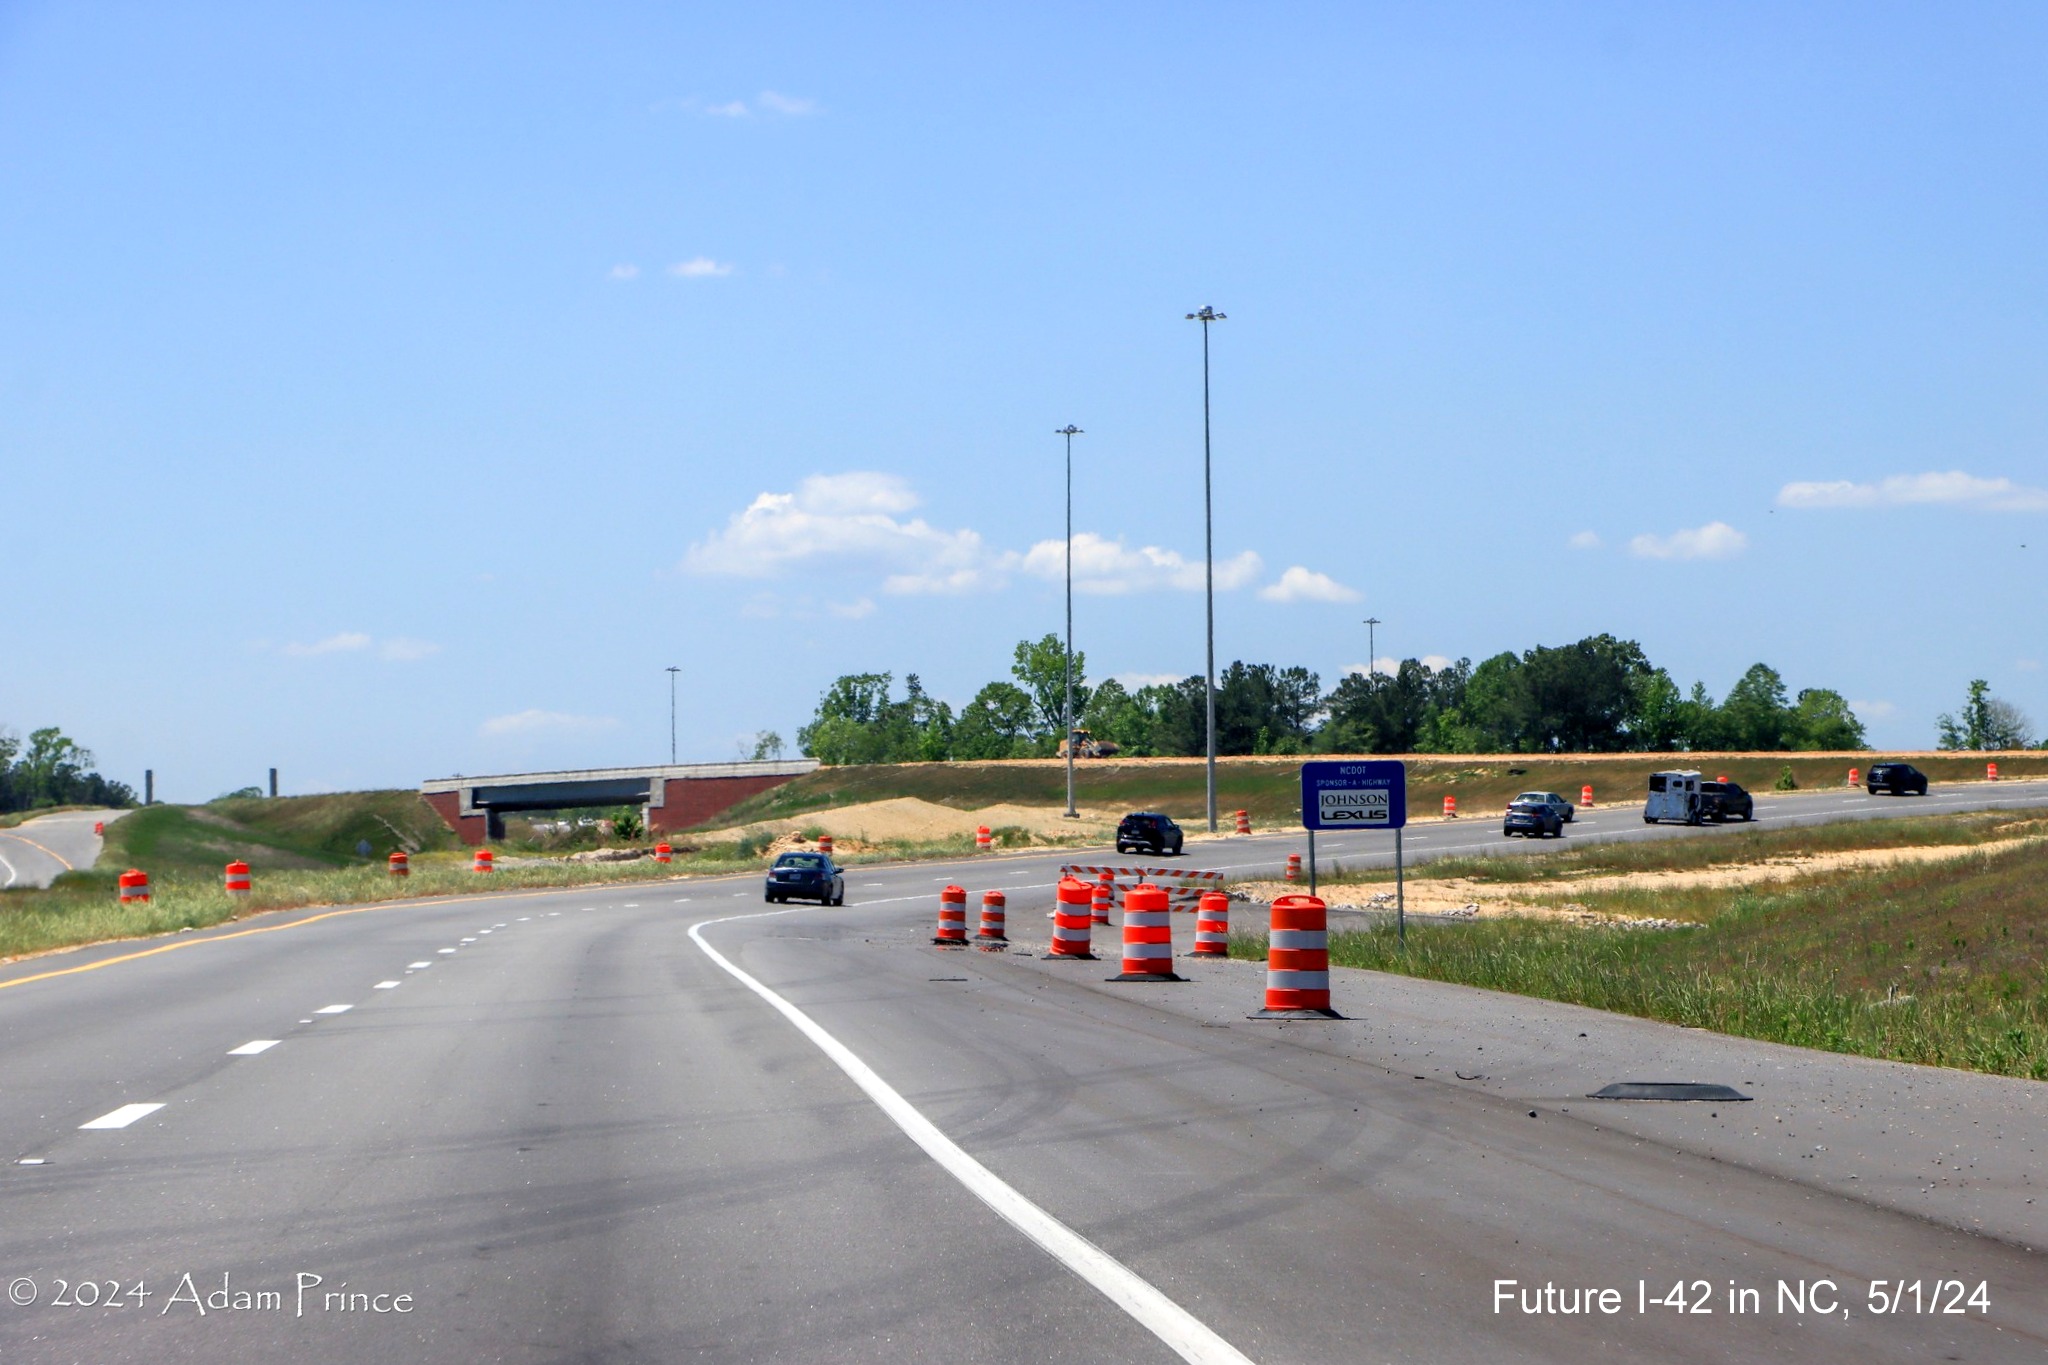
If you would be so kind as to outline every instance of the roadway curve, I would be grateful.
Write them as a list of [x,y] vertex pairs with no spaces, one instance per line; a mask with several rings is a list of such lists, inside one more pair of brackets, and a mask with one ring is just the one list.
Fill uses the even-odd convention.
[[[0,1302],[0,1359],[451,1361],[1454,1361],[2039,1360],[2048,1344],[2048,1219],[2040,1198],[2048,1086],[1787,1049],[1441,984],[1339,971],[1340,1022],[1256,1023],[1257,963],[1183,963],[1188,984],[1110,984],[1114,964],[1044,960],[1052,861],[1038,855],[857,870],[847,909],[765,907],[755,878],[473,897],[271,916],[204,933],[57,954],[0,967],[0,1152],[0,1205],[0,1272],[17,1302]],[[1008,890],[1015,952],[940,951],[927,942],[938,885]],[[1868,1313],[1869,1280],[1986,1282],[1989,1314]],[[1618,1079],[1723,1080],[1757,1096],[1750,1104],[1629,1106],[1582,1098]],[[1496,1280],[1616,1289],[1623,1312],[1559,1317],[1493,1309]],[[1847,1316],[1776,1312],[1777,1281],[1835,1280]],[[1713,1315],[1636,1305],[1679,1280],[1708,1282]],[[57,1305],[58,1281],[108,1283],[122,1286],[122,1307]],[[280,1307],[197,1311],[228,1275],[228,1292],[277,1291]],[[1762,1313],[1729,1315],[1728,1282],[1761,1289]],[[1234,844],[1248,863],[1277,861],[1289,839]],[[1664,838],[1627,810],[1610,833]],[[2015,783],[1995,800],[2042,803]]]
[[46,887],[62,872],[93,867],[102,847],[102,837],[94,832],[95,823],[116,821],[128,812],[108,809],[59,812],[30,819],[10,829],[0,829],[0,889]]

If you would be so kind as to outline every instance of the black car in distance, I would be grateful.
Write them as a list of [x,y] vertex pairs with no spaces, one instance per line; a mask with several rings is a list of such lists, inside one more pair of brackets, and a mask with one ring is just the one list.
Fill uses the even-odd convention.
[[1755,819],[1753,798],[1740,784],[1730,781],[1701,781],[1700,786],[1703,808],[1708,818],[1717,821],[1738,819],[1748,822]]
[[1867,771],[1865,784],[1868,794],[1875,795],[1882,791],[1895,795],[1915,794],[1925,796],[1928,790],[1928,778],[1911,764],[1899,762],[1873,764]]
[[767,875],[764,898],[767,902],[778,903],[793,899],[815,899],[822,905],[844,905],[845,887],[843,874],[828,855],[815,852],[785,852],[777,857]]
[[1123,817],[1118,826],[1115,843],[1117,852],[1148,852],[1158,855],[1179,855],[1183,851],[1184,835],[1180,827],[1166,815],[1154,812],[1134,812]]
[[1507,807],[1503,828],[1504,838],[1519,835],[1526,837],[1562,837],[1564,820],[1548,801],[1518,799]]

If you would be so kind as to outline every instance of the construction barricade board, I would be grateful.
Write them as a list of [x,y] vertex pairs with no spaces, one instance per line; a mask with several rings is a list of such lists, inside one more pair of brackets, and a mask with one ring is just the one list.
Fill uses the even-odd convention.
[[1167,893],[1170,911],[1193,913],[1203,892],[1222,891],[1225,874],[1219,871],[1134,866],[1066,865],[1060,869],[1061,876],[1109,883],[1114,899],[1121,900],[1131,888],[1141,884],[1155,885]]

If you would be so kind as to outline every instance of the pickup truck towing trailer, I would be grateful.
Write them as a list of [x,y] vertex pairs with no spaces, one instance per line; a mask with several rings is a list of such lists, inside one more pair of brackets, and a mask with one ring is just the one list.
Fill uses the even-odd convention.
[[1707,797],[1701,792],[1701,774],[1694,770],[1656,772],[1649,777],[1649,789],[1644,814],[1645,824],[1674,821],[1697,825],[1710,815]]

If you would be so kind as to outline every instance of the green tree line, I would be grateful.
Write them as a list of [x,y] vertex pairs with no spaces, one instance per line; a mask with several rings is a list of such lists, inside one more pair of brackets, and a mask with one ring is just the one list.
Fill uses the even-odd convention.
[[136,805],[135,792],[125,784],[108,780],[93,770],[94,756],[53,726],[32,731],[25,748],[17,735],[0,728],[0,813],[63,805],[93,805],[123,807]]
[[[1310,669],[1232,662],[1217,679],[1217,749],[1224,754],[1571,752],[1715,750],[1851,750],[1865,748],[1864,727],[1840,692],[1814,687],[1793,694],[1777,670],[1758,662],[1719,700],[1698,682],[1685,691],[1635,643],[1603,634],[1566,645],[1500,653],[1475,665],[1463,659],[1438,669],[1409,658],[1389,674],[1347,674],[1329,693]],[[890,672],[842,676],[825,692],[811,721],[797,732],[801,752],[832,764],[1049,756],[1058,751],[1068,662],[1058,635],[1017,644],[1008,679],[990,682],[959,712],[926,693],[916,673],[905,676],[905,696],[896,697]],[[1115,680],[1087,682],[1084,651],[1072,659],[1074,706],[1079,725],[1133,756],[1191,756],[1205,751],[1206,695],[1201,676],[1129,689]]]

